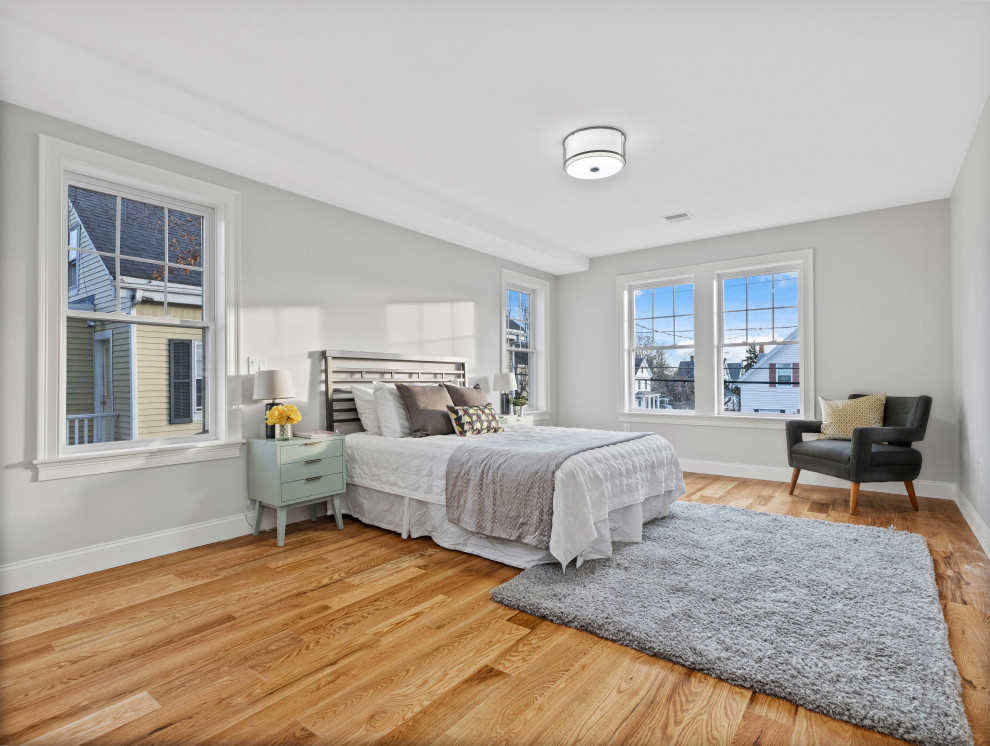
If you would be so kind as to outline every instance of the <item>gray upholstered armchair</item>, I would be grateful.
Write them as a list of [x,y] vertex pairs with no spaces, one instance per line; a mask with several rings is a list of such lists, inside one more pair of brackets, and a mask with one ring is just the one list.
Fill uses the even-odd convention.
[[[839,440],[803,440],[804,433],[818,433],[821,429],[821,421],[795,420],[786,422],[788,461],[793,470],[789,494],[794,493],[800,471],[804,469],[852,481],[849,513],[855,515],[860,484],[866,482],[903,481],[914,510],[919,510],[913,483],[920,473],[923,458],[919,451],[911,447],[913,443],[924,439],[932,402],[931,396],[907,397],[888,397],[885,404],[882,427],[854,428],[851,441]],[[852,394],[849,398],[859,398],[864,394]]]

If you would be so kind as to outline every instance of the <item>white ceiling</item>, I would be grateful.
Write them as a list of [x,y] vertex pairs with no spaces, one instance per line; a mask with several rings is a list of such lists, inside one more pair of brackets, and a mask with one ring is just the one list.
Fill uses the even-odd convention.
[[[381,1],[354,2],[193,0],[0,0],[0,98],[403,226],[554,273],[581,271],[593,256],[946,197],[950,192],[990,87],[990,4],[979,2],[709,2],[559,1],[555,2]],[[627,167],[615,177],[597,182],[574,180],[562,172],[561,141],[571,130],[592,125],[613,125],[627,133]],[[689,210],[697,217],[693,222],[666,225],[663,215]]]

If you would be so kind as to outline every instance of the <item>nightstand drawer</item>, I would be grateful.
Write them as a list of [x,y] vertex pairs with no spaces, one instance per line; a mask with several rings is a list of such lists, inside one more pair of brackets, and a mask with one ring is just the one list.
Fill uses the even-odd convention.
[[310,477],[343,473],[343,456],[333,456],[331,457],[318,457],[299,462],[281,464],[280,475],[280,482],[285,483],[305,479]]
[[324,475],[281,484],[281,503],[285,504],[309,497],[324,494],[336,493],[344,490],[344,477],[342,473]]
[[341,438],[334,438],[329,440],[320,440],[279,447],[279,457],[281,465],[297,462],[343,455],[343,443]]

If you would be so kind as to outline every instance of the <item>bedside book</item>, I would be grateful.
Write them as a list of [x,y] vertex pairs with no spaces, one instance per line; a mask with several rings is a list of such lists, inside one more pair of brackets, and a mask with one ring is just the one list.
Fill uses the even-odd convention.
[[294,437],[297,437],[307,439],[324,439],[341,435],[342,434],[336,431],[316,430],[312,431],[298,431],[293,433]]

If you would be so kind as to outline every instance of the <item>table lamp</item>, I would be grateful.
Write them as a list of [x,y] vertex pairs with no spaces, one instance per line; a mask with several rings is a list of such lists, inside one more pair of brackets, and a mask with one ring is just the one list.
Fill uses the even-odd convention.
[[514,374],[510,372],[508,373],[499,373],[494,375],[493,386],[493,391],[502,392],[500,400],[500,414],[508,414],[508,403],[509,393],[515,391],[517,387],[517,383]]
[[[260,370],[255,375],[253,400],[269,400],[265,410],[266,414],[273,407],[281,403],[279,399],[296,397],[290,371],[284,370]],[[271,439],[275,438],[275,425],[266,425],[266,438]]]

